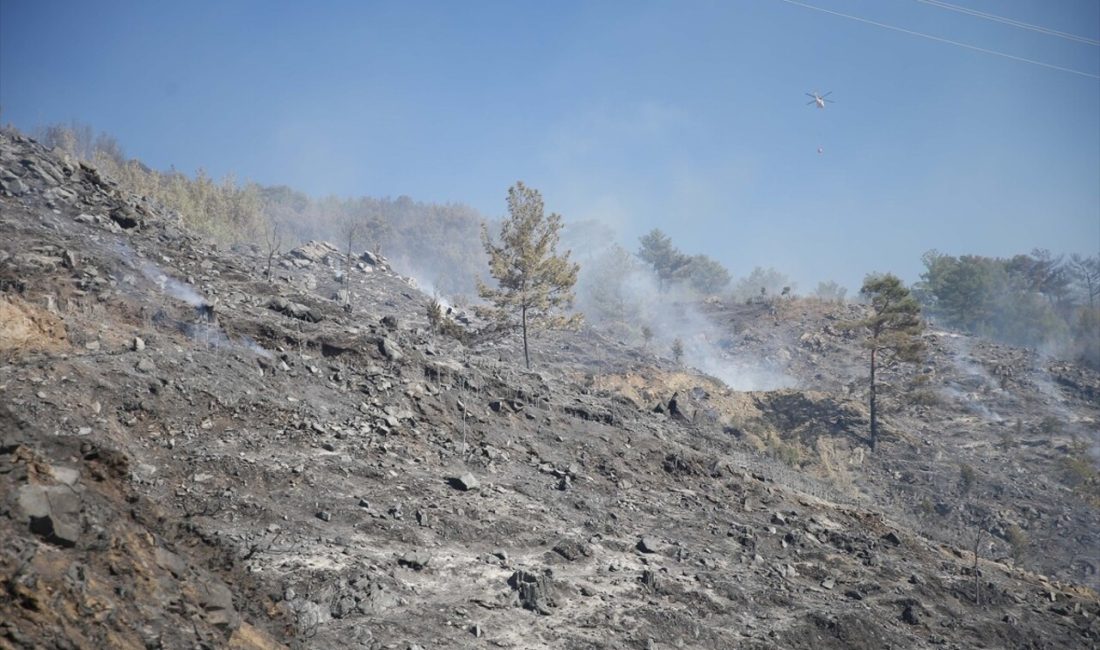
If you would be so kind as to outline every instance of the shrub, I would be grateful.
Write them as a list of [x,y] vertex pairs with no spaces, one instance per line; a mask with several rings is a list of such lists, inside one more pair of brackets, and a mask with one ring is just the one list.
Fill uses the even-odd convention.
[[445,316],[442,305],[438,298],[433,296],[427,305],[426,314],[430,326],[433,331],[438,331]]
[[673,357],[676,363],[679,364],[682,362],[684,351],[683,344],[680,338],[677,338],[673,341],[671,350]]
[[968,464],[963,463],[960,467],[959,487],[962,493],[968,493],[976,483],[977,479],[977,475],[974,469]]
[[1013,559],[1019,562],[1022,558],[1030,542],[1029,538],[1026,532],[1016,524],[1010,524],[1005,531],[1005,539],[1010,546]]
[[1037,427],[1040,433],[1049,436],[1053,436],[1061,432],[1063,427],[1063,423],[1059,418],[1052,416],[1046,416],[1038,423]]

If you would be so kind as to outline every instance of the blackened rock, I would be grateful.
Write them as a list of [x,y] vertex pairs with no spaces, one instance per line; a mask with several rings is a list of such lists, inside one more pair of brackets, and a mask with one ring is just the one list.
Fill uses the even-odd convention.
[[551,609],[558,606],[556,599],[556,589],[551,579],[545,575],[539,575],[522,570],[518,570],[509,578],[508,583],[515,591],[516,603],[525,609],[531,610],[543,615],[550,615]]
[[431,559],[429,555],[419,552],[411,552],[403,555],[398,559],[399,565],[406,566],[418,571],[428,566]]
[[459,477],[451,479],[452,486],[463,491],[469,491],[478,490],[480,487],[480,482],[470,473],[466,473]]
[[921,615],[919,603],[910,603],[905,606],[900,619],[907,624],[912,625],[917,625],[921,623]]
[[330,608],[330,613],[334,619],[341,619],[357,611],[357,604],[353,596],[346,594],[339,598],[335,599]]
[[110,218],[123,229],[131,229],[136,228],[141,225],[141,219],[138,213],[132,208],[128,206],[122,206],[110,212]]
[[580,542],[570,539],[562,539],[554,546],[552,550],[559,555],[567,560],[572,561],[591,555],[591,552],[587,546]]
[[281,297],[273,297],[268,304],[268,308],[272,310],[297,319],[313,323],[320,322],[324,317],[319,312],[304,305],[287,300]]

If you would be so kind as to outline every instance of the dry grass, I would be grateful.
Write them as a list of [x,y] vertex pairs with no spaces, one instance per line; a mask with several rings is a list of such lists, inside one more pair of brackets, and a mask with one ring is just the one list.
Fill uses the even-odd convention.
[[667,402],[675,392],[685,395],[698,386],[709,393],[708,405],[714,408],[723,423],[742,422],[757,418],[761,415],[750,395],[730,390],[719,381],[690,373],[661,371],[655,368],[646,368],[642,372],[593,376],[593,388],[622,396],[641,408],[650,408],[660,402]]
[[43,308],[34,305],[15,295],[0,295],[0,354],[13,356],[28,352],[45,351],[55,352],[68,347],[68,339],[65,326],[60,317]]

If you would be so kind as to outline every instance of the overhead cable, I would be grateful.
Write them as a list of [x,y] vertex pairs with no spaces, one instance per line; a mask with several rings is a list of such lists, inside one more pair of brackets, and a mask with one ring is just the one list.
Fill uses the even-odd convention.
[[1034,65],[1100,80],[1100,75],[1030,59],[949,39],[907,29],[820,7],[795,0],[779,0],[782,2],[856,21],[868,24],[882,28],[960,47]]
[[980,11],[938,0],[915,0],[921,3],[1008,25],[1019,28],[1033,31],[1047,35],[1100,47],[1100,40],[1093,39],[1036,25],[1029,23]]

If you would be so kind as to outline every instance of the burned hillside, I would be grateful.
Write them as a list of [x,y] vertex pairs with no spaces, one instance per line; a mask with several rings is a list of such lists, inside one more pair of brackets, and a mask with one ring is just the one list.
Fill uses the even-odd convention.
[[375,254],[317,241],[277,256],[269,279],[262,247],[217,248],[138,196],[127,195],[90,165],[72,162],[20,135],[0,134],[0,526],[0,644],[6,647],[461,648],[764,648],[1097,647],[1100,632],[1095,531],[1100,529],[1093,458],[1100,380],[1089,370],[944,330],[929,331],[927,362],[889,374],[884,441],[872,455],[865,448],[864,364],[859,340],[838,326],[861,308],[787,299],[767,305],[710,303],[699,308],[723,335],[715,344],[729,359],[760,358],[795,381],[782,390],[745,392],[604,331],[550,332],[532,339],[533,371],[522,368],[514,333],[494,331],[463,309],[451,308],[444,329],[428,320],[429,297]]

